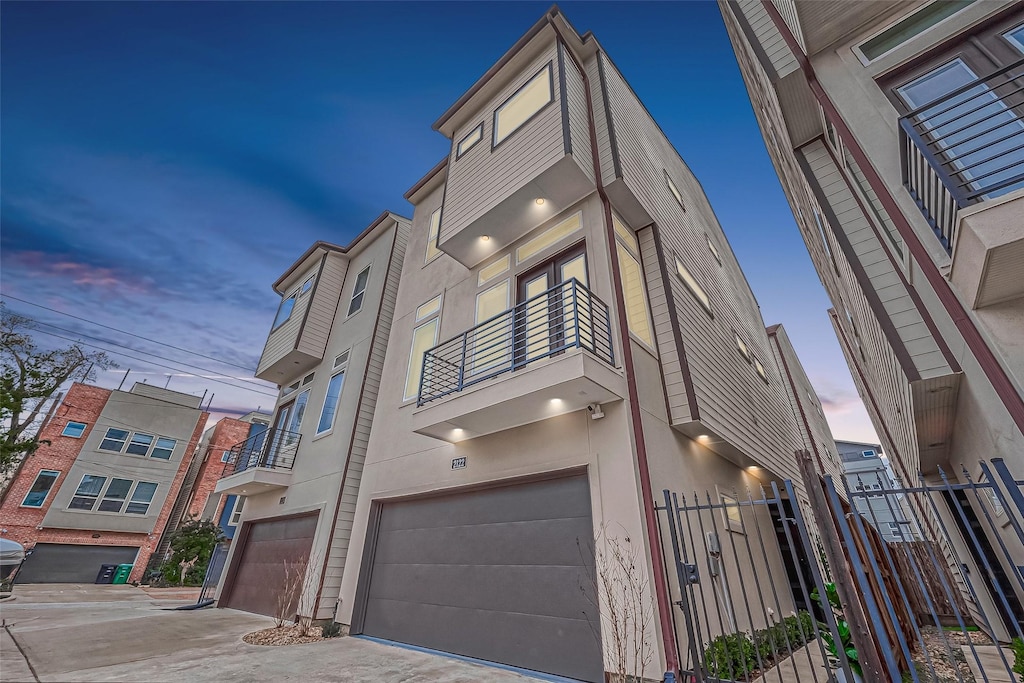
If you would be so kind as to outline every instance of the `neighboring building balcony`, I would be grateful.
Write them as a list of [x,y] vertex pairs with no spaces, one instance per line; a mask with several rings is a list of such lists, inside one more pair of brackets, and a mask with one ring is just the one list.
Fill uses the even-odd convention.
[[215,492],[220,494],[239,495],[251,495],[265,492],[274,489],[287,487],[291,480],[291,471],[294,464],[301,437],[299,433],[272,428],[254,435],[232,447],[230,459],[225,469],[224,475],[216,485]]
[[608,306],[574,278],[558,285],[426,351],[424,357],[413,430],[452,443],[526,424],[625,397],[625,380],[615,367]]
[[1018,277],[1024,256],[1024,182],[1024,60],[1020,60],[982,78],[975,79],[914,110],[900,119],[900,147],[903,182],[944,247],[953,256],[952,279],[975,309],[1024,296],[1024,278]]

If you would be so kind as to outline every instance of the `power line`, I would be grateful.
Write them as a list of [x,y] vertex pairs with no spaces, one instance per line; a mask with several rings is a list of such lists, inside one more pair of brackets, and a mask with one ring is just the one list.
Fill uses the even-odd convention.
[[3,297],[61,315],[65,316],[100,327],[134,337],[172,349],[212,360],[241,369],[251,372],[251,368],[227,361],[198,352],[190,350],[146,337],[71,314],[48,307],[8,294],[4,294]]
[[[181,372],[182,368],[165,365],[146,359],[130,355],[120,351],[113,350],[85,342],[44,330],[38,330],[38,332],[85,346],[105,351],[117,356],[134,360],[171,370]],[[204,377],[203,379],[259,394],[277,399],[277,394],[272,394],[249,387],[239,385],[219,379]]]
[[[214,373],[216,376],[222,374],[217,371],[180,361],[164,357],[157,354],[138,349],[110,340],[98,337],[49,323],[36,320],[37,324],[56,329],[71,334],[91,339],[113,346],[122,348],[151,357],[182,365],[184,367],[203,372]],[[262,388],[268,388],[259,380],[251,380],[247,378],[243,378],[228,376],[232,379],[256,385]]]

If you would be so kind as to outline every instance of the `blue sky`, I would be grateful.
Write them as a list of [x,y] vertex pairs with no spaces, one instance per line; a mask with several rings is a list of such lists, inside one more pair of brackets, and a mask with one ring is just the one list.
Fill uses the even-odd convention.
[[[3,3],[0,7],[0,158],[3,188],[0,210],[1,284],[4,294],[230,362],[219,364],[9,299],[9,307],[54,325],[43,330],[103,345],[96,337],[159,356],[161,364],[189,363],[215,372],[173,371],[146,363],[154,357],[117,358],[123,370],[100,377],[98,383],[115,386],[129,367],[129,382],[145,380],[187,392],[215,391],[214,409],[229,413],[272,404],[272,389],[247,382],[262,349],[278,300],[269,285],[317,238],[345,244],[385,208],[411,216],[402,194],[447,152],[448,142],[429,126],[549,7],[549,3],[224,3]],[[837,438],[876,440],[825,313],[830,304],[815,274],[764,147],[715,3],[567,3],[560,5],[577,29],[595,34],[703,184],[761,305],[766,324],[784,323],[823,402]]]

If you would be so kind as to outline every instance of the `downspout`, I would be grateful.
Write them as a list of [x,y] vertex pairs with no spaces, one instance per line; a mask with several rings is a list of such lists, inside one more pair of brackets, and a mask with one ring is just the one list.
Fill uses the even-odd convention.
[[665,680],[679,680],[679,664],[676,653],[676,644],[673,638],[672,607],[662,553],[658,526],[651,487],[650,475],[628,326],[624,314],[625,300],[621,282],[620,267],[617,255],[611,203],[604,189],[601,171],[593,103],[589,79],[585,68],[569,48],[560,31],[553,20],[553,13],[548,13],[548,21],[562,46],[579,71],[584,84],[590,141],[596,188],[602,203],[612,274],[612,283],[617,311],[616,319],[622,341],[623,363],[626,375],[631,422],[635,438],[646,529],[650,548],[659,621],[667,665]]
[[946,279],[941,273],[872,164],[826,92],[817,79],[817,75],[791,30],[771,0],[760,0],[763,6],[795,57],[827,119],[836,127],[847,148],[851,153],[903,239],[928,282],[965,341],[1020,432],[1024,434],[1024,398],[1018,392],[1006,371],[987,343]]

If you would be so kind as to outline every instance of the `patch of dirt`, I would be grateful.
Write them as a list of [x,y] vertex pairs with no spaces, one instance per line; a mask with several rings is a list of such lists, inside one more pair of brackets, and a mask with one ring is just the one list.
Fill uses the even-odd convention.
[[277,628],[271,628],[243,635],[243,641],[250,644],[268,646],[277,646],[303,644],[323,641],[321,626],[313,626],[307,629],[303,629],[298,626],[285,626]]
[[[977,645],[993,645],[991,640],[984,632],[972,632],[946,631],[941,633],[933,626],[924,626],[920,628],[922,639],[927,647],[931,663],[930,668],[926,658],[919,651],[913,658],[922,683],[958,683],[962,680],[966,683],[975,683],[976,679],[960,646],[968,644],[968,637]],[[957,669],[960,673],[960,677],[957,676]],[[949,655],[952,651],[952,661]]]

